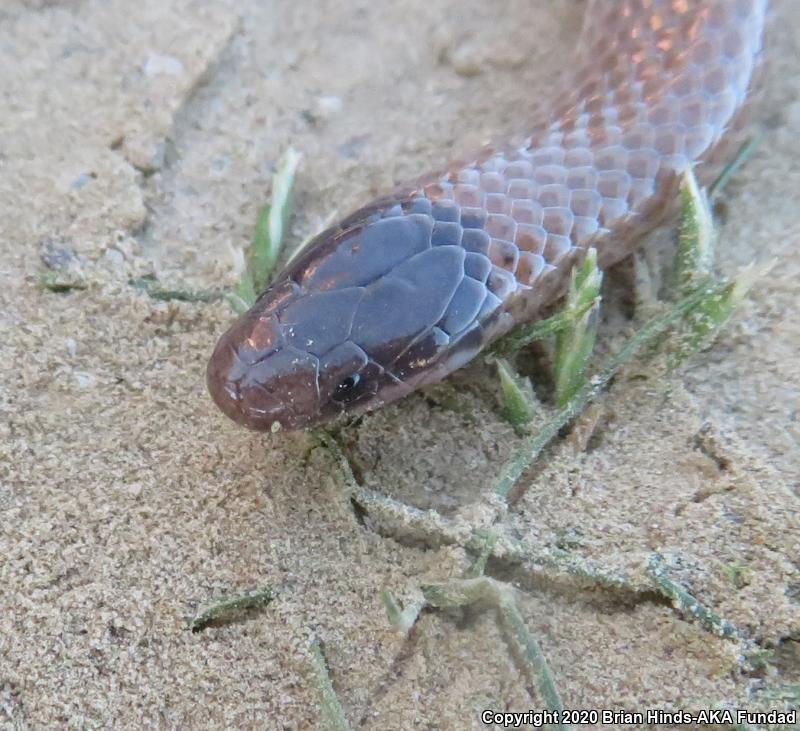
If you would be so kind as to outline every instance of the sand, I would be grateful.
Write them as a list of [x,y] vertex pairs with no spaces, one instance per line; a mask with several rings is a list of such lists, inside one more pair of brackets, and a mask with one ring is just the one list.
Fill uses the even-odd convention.
[[[308,642],[322,641],[336,692],[353,728],[481,729],[480,710],[529,710],[543,705],[492,610],[425,611],[408,640],[390,625],[379,594],[386,588],[405,603],[419,597],[420,584],[460,576],[471,557],[457,546],[438,546],[394,532],[354,511],[335,462],[305,434],[258,435],[236,427],[215,409],[203,387],[205,360],[231,314],[227,304],[157,302],[127,284],[133,278],[156,274],[164,287],[209,288],[233,282],[231,249],[246,246],[280,154],[290,145],[303,152],[292,231],[295,242],[397,181],[430,169],[522,124],[546,98],[549,76],[566,65],[584,3],[511,0],[498,5],[472,0],[363,1],[7,0],[0,10],[0,343],[0,728],[16,729],[89,728],[320,728],[319,699]],[[800,164],[800,5],[777,0],[766,92],[767,135],[762,146],[726,191],[717,264],[727,276],[754,260],[778,259],[716,343],[666,380],[647,360],[628,367],[601,401],[596,435],[585,453],[560,440],[523,479],[524,492],[502,523],[512,534],[546,550],[555,546],[641,582],[653,551],[666,556],[674,579],[744,632],[767,661],[762,668],[743,668],[739,643],[717,637],[655,594],[595,589],[553,572],[490,562],[492,575],[517,585],[519,608],[547,656],[566,706],[573,708],[779,708],[775,694],[800,681],[800,478],[800,321],[797,314]],[[456,520],[480,519],[484,494],[516,438],[498,414],[493,371],[479,362],[456,376],[457,406],[439,395],[416,395],[347,429],[345,440],[365,486],[418,507],[436,509]],[[268,586],[276,596],[267,608],[194,633],[187,622],[215,599]],[[621,342],[629,325],[618,317],[602,331],[601,352]],[[627,282],[623,271],[610,274],[608,312],[624,312],[614,297]],[[39,285],[42,273],[82,286],[58,293]]]

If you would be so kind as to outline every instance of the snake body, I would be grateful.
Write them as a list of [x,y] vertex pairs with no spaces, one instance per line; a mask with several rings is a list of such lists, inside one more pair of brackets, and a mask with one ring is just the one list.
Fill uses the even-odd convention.
[[301,428],[324,422],[348,411],[374,409],[448,375],[520,322],[532,320],[565,291],[571,270],[590,246],[595,248],[602,268],[627,256],[642,233],[656,226],[674,198],[677,181],[691,166],[710,166],[748,97],[760,56],[768,0],[590,0],[576,56],[575,73],[521,145],[493,148],[468,161],[424,177],[370,203],[318,236],[220,339],[207,367],[207,384],[216,403],[229,417],[252,429]]

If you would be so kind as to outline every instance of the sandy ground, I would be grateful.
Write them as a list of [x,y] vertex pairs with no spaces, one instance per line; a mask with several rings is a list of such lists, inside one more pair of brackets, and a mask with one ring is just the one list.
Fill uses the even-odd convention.
[[[310,637],[323,640],[335,689],[354,728],[480,728],[480,709],[523,710],[542,706],[491,611],[425,612],[408,642],[390,626],[378,593],[388,588],[404,602],[417,598],[420,583],[460,575],[469,559],[462,550],[387,538],[355,515],[333,462],[304,435],[257,435],[240,430],[216,411],[203,389],[204,362],[231,312],[222,304],[158,303],[128,286],[129,278],[155,272],[166,286],[210,287],[232,281],[230,248],[246,245],[278,156],[289,144],[304,152],[293,231],[298,239],[380,190],[520,125],[542,100],[550,74],[565,65],[584,5],[570,0],[403,0],[204,0],[7,0],[0,9],[0,343],[0,728],[318,728],[318,696],[308,649]],[[605,398],[592,450],[579,454],[562,442],[523,481],[527,489],[506,520],[513,534],[543,547],[554,546],[639,579],[653,550],[671,557],[675,578],[768,651],[766,669],[742,671],[737,644],[714,636],[654,595],[620,595],[497,564],[494,575],[518,583],[522,613],[545,650],[568,708],[780,708],[773,694],[800,681],[800,480],[800,327],[797,310],[800,162],[800,4],[778,0],[767,92],[767,140],[728,190],[717,265],[727,275],[753,260],[779,260],[717,344],[665,383],[643,364],[630,367]],[[415,505],[463,517],[491,481],[515,437],[497,414],[491,371],[479,364],[454,377],[463,399],[455,411],[419,394],[364,421],[346,434],[365,484]],[[277,593],[272,605],[235,622],[192,634],[186,620],[220,596],[266,586]],[[38,285],[42,259],[81,275],[88,288],[57,294]],[[604,348],[622,336],[609,327]]]

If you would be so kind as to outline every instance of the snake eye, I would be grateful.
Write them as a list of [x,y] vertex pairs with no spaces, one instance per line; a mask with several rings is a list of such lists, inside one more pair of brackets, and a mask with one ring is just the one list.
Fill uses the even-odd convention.
[[355,373],[348,376],[339,383],[331,396],[332,400],[338,403],[348,403],[356,399],[361,394],[362,390],[359,386],[361,385],[362,379],[360,374]]

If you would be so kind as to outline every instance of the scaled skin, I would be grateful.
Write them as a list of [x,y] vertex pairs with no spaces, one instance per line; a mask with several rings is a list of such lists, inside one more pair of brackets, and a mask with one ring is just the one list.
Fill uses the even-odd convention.
[[373,202],[318,237],[220,340],[208,365],[207,382],[216,404],[232,419],[253,429],[296,429],[327,422],[343,413],[378,408],[456,370],[517,323],[529,320],[564,293],[572,267],[593,246],[603,268],[627,256],[642,233],[657,225],[672,202],[680,175],[691,167],[719,165],[716,154],[746,102],[760,57],[767,0],[592,0],[576,56],[578,72],[522,147],[488,150],[467,164],[459,163]]

